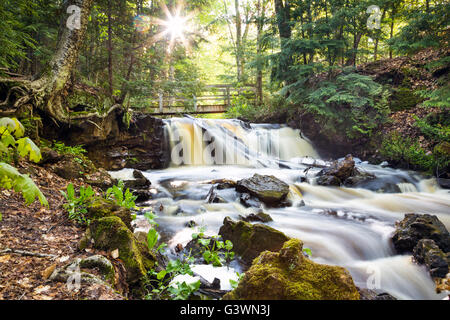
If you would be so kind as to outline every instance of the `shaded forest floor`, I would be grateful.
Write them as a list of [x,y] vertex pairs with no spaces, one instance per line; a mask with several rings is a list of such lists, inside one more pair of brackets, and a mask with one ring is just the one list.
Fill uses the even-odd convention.
[[[2,218],[0,225],[0,300],[50,300],[54,299],[63,300],[67,299],[112,300],[122,299],[124,298],[107,286],[81,284],[80,291],[69,290],[67,284],[48,280],[54,269],[65,265],[76,258],[83,258],[96,254],[107,254],[93,250],[79,251],[78,242],[84,233],[84,229],[71,222],[62,206],[64,198],[58,190],[65,190],[67,185],[71,182],[78,187],[82,183],[78,180],[70,181],[63,179],[45,168],[22,161],[18,167],[21,172],[29,174],[33,180],[45,195],[49,203],[49,208],[41,207],[38,201],[27,207],[21,195],[9,190],[0,190],[0,211]],[[19,250],[27,254],[5,252],[6,249]]]

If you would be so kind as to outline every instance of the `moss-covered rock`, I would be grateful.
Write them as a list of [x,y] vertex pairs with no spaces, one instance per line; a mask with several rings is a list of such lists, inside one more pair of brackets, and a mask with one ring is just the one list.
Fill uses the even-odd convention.
[[248,270],[236,289],[226,294],[223,299],[228,300],[360,300],[360,295],[350,275],[347,270],[341,267],[318,264],[304,257],[302,253],[303,243],[296,239],[291,239],[285,243],[279,252],[263,251],[254,261],[250,269]]
[[136,239],[130,230],[118,216],[108,216],[92,221],[87,230],[84,238],[79,246],[90,244],[94,247],[101,250],[112,251],[118,248],[119,254],[119,259],[123,262],[127,272],[127,282],[132,286],[138,284],[142,278],[146,275],[147,271],[155,266],[156,258],[153,254],[148,251],[147,247]]
[[250,265],[254,258],[258,256],[262,252],[266,250],[271,251],[279,251],[283,245],[289,238],[281,232],[266,225],[260,224],[253,224],[243,221],[233,221],[230,217],[225,217],[222,228],[220,228],[219,233],[224,240],[229,240],[234,244],[233,249],[242,259],[245,264]]
[[132,219],[130,210],[120,206],[116,204],[113,200],[101,198],[95,198],[88,207],[87,218],[91,220],[97,219],[110,216],[116,216],[120,218],[125,224],[131,230],[131,223]]

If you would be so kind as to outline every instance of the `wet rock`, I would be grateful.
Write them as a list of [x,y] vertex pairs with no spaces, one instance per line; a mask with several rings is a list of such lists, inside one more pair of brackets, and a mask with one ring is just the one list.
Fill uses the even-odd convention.
[[209,191],[206,198],[206,202],[209,203],[226,203],[226,202],[222,197],[218,196],[216,191],[214,185]]
[[251,207],[260,208],[262,205],[260,201],[256,197],[252,197],[249,193],[244,193],[240,195],[240,203],[246,207],[248,208]]
[[356,168],[355,168],[352,176],[351,176],[344,180],[344,186],[349,187],[355,187],[366,184],[376,178],[374,175],[366,172],[361,171]]
[[396,223],[396,229],[393,235],[392,240],[395,248],[399,253],[412,252],[414,248],[421,239],[433,239],[440,249],[445,252],[450,252],[450,237],[449,233],[441,221],[440,222],[435,215],[410,213],[405,215],[404,219]]
[[185,227],[193,228],[193,227],[197,226],[197,223],[193,220],[191,220],[185,223]]
[[355,162],[352,156],[353,155],[347,155],[343,160],[339,161],[334,161],[329,168],[326,168],[321,171],[320,170],[319,176],[333,176],[337,178],[342,182],[353,175],[354,173],[355,166]]
[[137,197],[136,202],[144,202],[149,200],[152,198],[152,194],[149,189],[151,182],[144,176],[142,172],[138,170],[133,170],[133,177],[136,179],[128,180],[124,180],[124,187],[130,189],[131,192]]
[[135,201],[138,202],[144,202],[149,200],[153,197],[151,192],[150,191],[150,190],[143,189],[140,189],[136,190],[131,190],[132,194],[137,197]]
[[388,293],[377,293],[376,291],[368,289],[357,288],[359,293],[360,293],[360,300],[396,300],[398,299]]
[[424,264],[427,268],[431,276],[434,277],[445,278],[445,277],[449,271],[450,253],[445,254],[436,244],[433,240],[427,239],[421,239],[413,249],[413,256],[416,262],[420,264]]
[[317,184],[325,186],[337,186],[344,185],[348,187],[355,187],[367,183],[375,178],[375,176],[369,173],[364,172],[359,170],[355,167],[355,161],[351,155],[347,155],[343,160],[339,161],[335,161],[327,168],[321,170],[318,174]]
[[252,265],[238,285],[238,287],[224,296],[223,300],[360,300],[360,295],[350,275],[347,270],[341,267],[318,264],[303,256],[302,251],[303,243],[296,239],[291,239],[283,244],[279,252],[264,251],[254,260]]
[[341,184],[341,180],[335,176],[331,175],[322,175],[324,176],[320,176],[317,180],[317,184],[319,185],[326,186],[340,186]]
[[437,181],[440,187],[444,189],[450,189],[450,179],[438,178]]
[[136,179],[130,180],[123,180],[125,188],[128,188],[132,190],[142,189],[146,189],[150,187],[151,186],[151,182],[139,171],[134,169],[133,173],[133,177]]
[[450,274],[449,272],[445,278],[435,278],[436,290],[436,291],[439,295],[441,292],[450,292]]
[[245,216],[239,216],[240,218],[240,220],[247,222],[261,222],[266,223],[272,221],[274,221],[273,220],[270,215],[265,213],[261,210],[256,213],[251,213]]
[[281,202],[285,199],[289,192],[289,185],[284,182],[273,176],[255,174],[251,178],[239,180],[236,185],[236,189],[238,192],[247,193],[256,197],[261,201],[268,205],[275,205]]
[[233,249],[241,258],[248,267],[255,258],[263,251],[279,251],[284,243],[289,239],[286,235],[279,231],[263,224],[253,224],[243,221],[233,221],[230,217],[226,217],[221,228],[220,227],[219,234],[225,240],[230,240],[233,244]]

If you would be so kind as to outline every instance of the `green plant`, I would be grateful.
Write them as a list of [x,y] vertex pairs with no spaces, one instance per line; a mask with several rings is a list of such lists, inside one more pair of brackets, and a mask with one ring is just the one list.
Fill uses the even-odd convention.
[[20,156],[24,157],[28,156],[30,161],[39,162],[42,157],[39,149],[30,138],[23,137],[25,130],[22,124],[15,118],[0,118],[0,188],[9,189],[13,189],[17,192],[21,192],[27,204],[32,204],[37,197],[42,205],[49,206],[45,197],[29,176],[22,174],[15,168],[9,164],[1,161],[11,162]]
[[305,253],[308,257],[312,257],[312,253],[311,249],[307,248],[303,248],[303,253]]
[[119,180],[118,184],[108,189],[107,189],[105,197],[108,199],[114,200],[118,205],[124,207],[128,209],[131,209],[136,207],[135,201],[137,198],[137,196],[134,196],[132,192],[127,188],[128,189],[125,189],[123,181]]
[[84,155],[88,152],[84,149],[83,145],[72,146],[68,146],[63,143],[64,142],[53,141],[53,143],[51,146],[51,148],[61,154],[66,155],[72,155],[76,157],[84,157]]
[[209,238],[204,238],[204,229],[202,228],[199,233],[194,233],[191,237],[195,240],[202,246],[202,256],[206,263],[215,266],[221,266],[225,263],[228,263],[235,258],[235,254],[232,250],[233,244],[230,240],[222,241],[219,236],[213,236]]
[[63,195],[67,202],[63,206],[67,211],[69,215],[69,219],[74,220],[82,225],[89,225],[90,221],[86,216],[87,212],[88,212],[87,208],[94,198],[95,194],[91,186],[87,187],[81,186],[79,192],[79,197],[76,196],[74,187],[71,182],[67,187],[65,192],[61,190],[61,194]]
[[245,273],[242,273],[242,274],[238,272],[236,272],[236,274],[238,278],[238,280],[229,279],[230,284],[232,288],[233,289],[237,288],[237,287],[239,283],[242,279],[244,277]]
[[421,169],[431,172],[435,166],[435,160],[432,154],[425,151],[417,141],[413,141],[410,137],[402,137],[399,133],[395,132],[383,140],[380,150],[380,154],[386,158],[389,161],[405,166],[410,167],[413,169]]
[[148,272],[146,279],[146,285],[148,292],[145,299],[154,300],[172,299],[175,300],[186,300],[195,292],[200,288],[200,280],[193,283],[179,282],[173,282],[176,276],[181,275],[186,275],[194,276],[189,264],[193,262],[192,257],[188,256],[181,260],[170,260],[166,268],[158,272],[153,269]]

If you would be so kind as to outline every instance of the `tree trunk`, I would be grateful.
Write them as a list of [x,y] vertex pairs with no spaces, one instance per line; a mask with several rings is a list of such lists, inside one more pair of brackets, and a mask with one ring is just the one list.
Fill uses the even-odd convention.
[[289,67],[292,63],[292,57],[287,51],[286,41],[290,39],[292,33],[290,23],[290,7],[289,2],[283,3],[283,0],[274,0],[275,4],[275,10],[277,19],[277,23],[279,31],[281,46],[281,51],[279,64],[278,77],[280,79],[286,79],[287,77],[287,82],[290,83],[289,78],[288,71]]
[[112,25],[111,0],[109,0],[108,3],[108,10],[107,14],[108,22],[108,38],[107,42],[108,58],[108,74],[109,90],[109,94],[111,98],[113,94],[113,70],[112,49]]
[[[80,18],[80,29],[68,28],[65,23],[62,27],[61,36],[58,43],[57,49],[49,64],[49,66],[43,73],[40,78],[32,82],[30,85],[31,90],[29,100],[33,100],[35,106],[49,116],[56,120],[63,122],[67,122],[68,118],[68,114],[63,102],[64,98],[64,92],[70,79],[71,73],[77,62],[79,53],[85,34],[91,9],[93,4],[93,0],[68,0],[63,7],[65,13],[70,5],[76,5],[81,9]],[[67,18],[71,15],[67,13]]]
[[239,0],[235,0],[235,7],[236,15],[235,19],[236,23],[236,52],[237,74],[237,79],[239,83],[242,79],[242,29],[241,14],[240,16]]
[[265,15],[265,5],[264,0],[258,0],[257,5],[257,46],[257,57],[256,86],[256,97],[257,105],[262,105],[263,101],[263,75],[261,59],[263,49],[262,46],[262,34],[264,25]]

